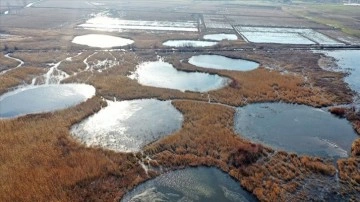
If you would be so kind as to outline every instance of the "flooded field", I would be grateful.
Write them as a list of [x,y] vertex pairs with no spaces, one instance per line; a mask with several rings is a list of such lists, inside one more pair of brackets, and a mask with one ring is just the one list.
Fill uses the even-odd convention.
[[334,40],[322,34],[311,29],[282,28],[262,27],[245,27],[239,26],[235,28],[244,38],[245,36],[245,40],[256,43],[268,43],[291,44],[306,44],[310,45],[310,44],[333,45],[343,45],[343,43]]
[[108,106],[97,113],[78,124],[72,127],[71,132],[74,137],[88,146],[96,147],[100,147],[120,152],[135,152],[140,150],[143,146],[160,138],[170,134],[180,129],[183,119],[182,114],[172,106],[170,101],[160,101],[152,99],[147,100],[139,100],[115,102],[107,100]]
[[170,40],[163,43],[164,46],[177,47],[208,47],[213,46],[217,44],[217,42],[208,41],[204,41],[188,40]]
[[218,76],[219,75],[211,75],[207,73],[193,72],[188,72],[180,71],[174,68],[171,64],[161,61],[157,61],[153,62],[146,62],[141,64],[137,66],[136,70],[128,77],[137,80],[141,84],[146,86],[150,86],[163,88],[176,89],[184,92],[185,91],[205,92],[209,91],[219,89],[227,85],[230,81],[230,79]]
[[19,89],[5,94],[0,97],[0,117],[5,118],[10,118],[28,114],[47,112],[63,109],[76,105],[95,95],[95,88],[89,85],[81,84],[63,84],[61,85],[50,85],[30,86]]
[[339,158],[348,156],[352,142],[358,137],[348,120],[338,118],[326,111],[302,105],[297,105],[281,103],[264,103],[262,104],[251,104],[244,107],[237,108],[235,119],[235,128],[238,133],[250,140],[263,143],[272,147],[291,152],[316,156]]
[[125,20],[123,19],[110,17],[100,13],[94,17],[88,20],[83,24],[81,24],[78,26],[87,29],[106,31],[116,31],[120,32],[123,30],[148,30],[169,31],[177,31],[194,32],[198,31],[196,22],[181,22],[159,21],[133,20]]
[[246,60],[229,58],[219,55],[196,55],[198,56],[193,56],[189,59],[189,63],[196,66],[205,68],[220,69],[225,70],[246,71],[250,71],[255,69],[258,68],[259,64],[258,63]]
[[120,37],[116,37],[108,35],[94,34],[89,34],[87,35],[77,36],[72,40],[72,44],[73,43],[81,45],[86,45],[91,47],[108,48],[114,47],[125,46],[134,43],[134,41],[132,40]]
[[205,34],[203,38],[206,40],[222,41],[223,40],[236,40],[238,39],[237,35],[233,34],[207,34],[206,36]]
[[124,197],[121,201],[125,202],[130,201],[169,201],[173,202],[178,201],[203,201],[216,202],[220,201],[224,202],[229,201],[233,201],[250,202],[257,201],[252,195],[240,187],[238,183],[227,175],[219,170],[214,168],[198,167],[200,168],[189,168],[182,170],[173,171],[159,176],[136,187],[126,195]]

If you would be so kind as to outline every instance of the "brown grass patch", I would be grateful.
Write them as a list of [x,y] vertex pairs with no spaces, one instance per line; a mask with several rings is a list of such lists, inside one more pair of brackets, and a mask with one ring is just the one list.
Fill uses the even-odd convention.
[[360,191],[360,160],[359,158],[355,158],[351,157],[353,158],[343,159],[339,160],[338,162],[339,172],[339,178],[345,181],[351,183],[352,186],[359,191]]
[[352,156],[355,157],[360,157],[360,138],[358,138],[352,143],[351,152]]
[[0,53],[0,72],[2,71],[16,67],[16,66],[20,63],[14,60],[6,57],[4,57],[6,56],[2,53]]
[[44,73],[43,69],[38,68],[34,67],[22,67],[8,72],[3,75],[0,75],[0,94],[5,93],[10,88],[15,87],[21,84],[27,83],[29,84],[34,76],[38,76]]
[[116,176],[123,183],[117,187],[113,187],[116,191],[109,189],[107,192],[101,191],[101,185],[92,194],[103,199],[112,199],[123,189],[125,189],[133,183],[139,183],[143,178],[137,175],[144,176],[143,171],[135,159],[131,155],[121,154],[117,154],[96,149],[87,149],[74,142],[69,135],[69,129],[71,125],[99,110],[103,103],[100,98],[95,97],[73,108],[56,112],[36,115],[29,115],[15,119],[5,120],[0,120],[0,135],[1,146],[0,161],[2,162],[0,166],[0,201],[76,201],[85,200],[89,195],[82,189],[84,184],[91,179],[97,179],[106,178],[106,176]]

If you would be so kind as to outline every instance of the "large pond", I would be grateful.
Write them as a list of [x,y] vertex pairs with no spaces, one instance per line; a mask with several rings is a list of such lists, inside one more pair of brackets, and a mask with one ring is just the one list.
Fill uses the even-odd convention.
[[246,202],[257,201],[257,199],[239,186],[241,185],[226,174],[214,168],[198,167],[200,168],[189,168],[182,170],[173,171],[159,176],[140,185],[125,195],[122,201],[125,202],[131,201],[135,202],[162,201],[199,201],[216,202],[237,201]]
[[137,100],[116,102],[108,101],[108,106],[101,110],[97,113],[78,124],[73,126],[71,130],[72,135],[77,139],[89,146],[100,146],[100,147],[116,151],[127,152],[135,152],[140,150],[143,146],[164,136],[168,135],[181,128],[183,118],[182,114],[173,107],[170,101],[160,101],[152,99],[147,99],[145,100]]
[[164,46],[177,47],[206,47],[213,46],[217,44],[217,42],[207,41],[188,40],[170,40],[163,43]]
[[258,68],[259,64],[258,63],[246,60],[238,59],[234,59],[218,55],[200,55],[196,56],[192,56],[189,60],[189,63],[196,66],[206,68],[221,69],[226,70],[247,71],[253,70],[257,68]]
[[328,112],[323,110],[302,105],[298,105],[281,103],[262,103],[260,104],[251,104],[244,107],[237,107],[235,119],[235,130],[240,134],[254,141],[263,143],[279,149],[298,153],[326,157],[332,157],[336,158],[343,157],[347,157],[350,151],[351,145],[357,136],[349,122],[345,119],[338,118]]
[[207,91],[219,89],[227,85],[230,81],[230,79],[206,73],[194,72],[187,72],[179,71],[170,64],[162,61],[156,61],[154,62],[146,62],[139,65],[138,66],[135,72],[134,72],[128,77],[137,80],[141,84],[146,86],[150,86],[163,88],[176,89],[184,92],[184,91],[207,92]]
[[73,43],[81,45],[86,45],[92,47],[105,48],[109,48],[114,47],[125,46],[134,43],[134,41],[129,39],[107,35],[97,34],[86,34],[88,35],[77,36],[72,40],[72,44]]
[[5,94],[0,97],[0,117],[5,118],[17,117],[17,116],[34,113],[39,113],[53,111],[70,107],[80,103],[91,97],[95,95],[95,89],[93,86],[82,84],[64,84],[60,85],[50,85],[30,86],[19,89]]
[[204,38],[206,40],[222,41],[223,40],[236,40],[238,39],[237,35],[233,34],[226,34],[222,33],[220,34],[210,34],[204,35],[203,39]]

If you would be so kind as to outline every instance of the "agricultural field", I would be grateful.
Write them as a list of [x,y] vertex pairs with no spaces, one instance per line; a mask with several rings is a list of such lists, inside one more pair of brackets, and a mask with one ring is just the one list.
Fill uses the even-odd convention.
[[360,53],[360,7],[329,3],[253,1],[162,0],[158,1],[80,0],[33,0],[15,1],[5,0],[0,2],[0,151],[0,201],[357,201],[360,197]]

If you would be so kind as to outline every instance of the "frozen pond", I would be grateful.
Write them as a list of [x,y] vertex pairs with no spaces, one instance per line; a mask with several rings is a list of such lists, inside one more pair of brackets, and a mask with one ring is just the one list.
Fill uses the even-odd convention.
[[332,39],[321,33],[315,31],[311,29],[285,28],[258,27],[247,27],[237,26],[235,30],[245,38],[245,40],[256,43],[268,43],[291,44],[302,44],[309,45],[313,44],[330,45],[345,45],[342,43]]
[[226,174],[217,169],[213,168],[200,167],[198,168],[188,168],[181,170],[173,171],[159,176],[154,179],[148,181],[141,184],[125,195],[121,201],[125,202],[130,201],[134,202],[161,201],[177,202],[184,201],[228,202],[226,201],[247,202],[257,201],[257,199],[246,191],[241,188],[240,184]]
[[148,30],[171,31],[177,31],[194,32],[198,31],[197,27],[197,23],[193,21],[185,22],[181,22],[159,21],[153,21],[131,20],[124,20],[122,19],[109,17],[104,14],[99,14],[94,17],[88,20],[83,24],[81,24],[78,26],[87,29],[106,31],[111,31],[134,30]]
[[352,142],[358,137],[354,131],[350,123],[345,119],[338,118],[326,111],[302,105],[297,105],[281,103],[263,103],[261,104],[251,104],[244,107],[237,107],[235,119],[235,130],[240,134],[254,141],[263,143],[279,149],[302,154],[339,158],[340,157],[347,157],[351,147]]
[[230,83],[230,79],[218,76],[219,75],[211,75],[207,73],[193,72],[189,72],[179,71],[170,64],[162,61],[157,61],[153,62],[146,62],[138,65],[136,71],[131,74],[129,78],[137,80],[141,85],[150,86],[163,88],[176,89],[182,91],[186,91],[205,92],[222,88]]
[[170,40],[163,43],[164,46],[177,47],[206,47],[213,46],[217,44],[217,42],[206,41],[188,40]]
[[238,39],[237,35],[233,34],[225,34],[221,33],[223,34],[212,34],[204,35],[203,39],[204,38],[206,40],[222,41],[223,40],[236,40]]
[[125,46],[134,43],[134,41],[132,40],[120,37],[116,37],[107,35],[97,34],[86,34],[88,35],[76,36],[72,41],[73,43],[81,45],[86,45],[91,47],[108,48],[121,46]]
[[205,68],[220,69],[226,70],[247,71],[253,70],[257,68],[258,68],[259,64],[258,63],[246,60],[238,59],[234,59],[223,56],[217,55],[199,55],[197,56],[193,56],[189,59],[189,63],[196,66]]
[[127,152],[135,152],[140,150],[145,145],[160,138],[170,134],[181,128],[183,118],[182,114],[173,107],[170,101],[160,101],[152,99],[148,99],[146,100],[139,100],[115,102],[108,101],[108,106],[104,108],[97,113],[78,124],[73,126],[71,130],[72,135],[77,139],[89,146],[100,146],[100,147],[116,151]]
[[33,113],[39,113],[53,111],[70,107],[80,103],[91,97],[95,95],[95,89],[93,86],[82,84],[62,84],[60,85],[50,85],[30,86],[19,89],[5,94],[0,97],[0,117],[5,118],[10,118]]

